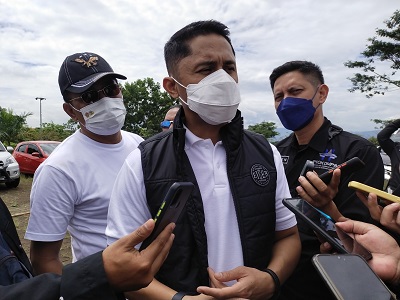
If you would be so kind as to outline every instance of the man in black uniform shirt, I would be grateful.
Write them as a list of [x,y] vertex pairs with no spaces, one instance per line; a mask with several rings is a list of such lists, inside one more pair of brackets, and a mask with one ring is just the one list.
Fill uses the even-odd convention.
[[[300,187],[299,177],[306,160],[311,160],[314,164],[314,171],[320,174],[328,170],[336,168],[340,164],[354,157],[359,157],[365,164],[364,168],[347,176],[334,180],[329,184],[314,190],[311,197],[316,201],[325,197],[324,202],[337,207],[341,214],[349,218],[366,222],[372,223],[369,211],[357,197],[354,191],[347,187],[349,181],[355,180],[377,188],[382,189],[383,185],[384,171],[383,164],[378,151],[374,145],[365,139],[345,131],[338,126],[332,124],[323,114],[322,106],[328,97],[329,87],[325,84],[321,70],[317,65],[306,61],[290,61],[275,69],[270,76],[270,81],[274,96],[277,113],[283,125],[288,129],[294,131],[290,136],[282,140],[276,146],[281,154],[292,196],[304,195],[305,182],[310,186],[303,176]],[[318,252],[320,243],[311,229],[298,219],[298,226],[302,243],[302,254],[301,259],[295,271],[282,288],[281,299],[329,299],[330,293],[311,264],[311,257]],[[308,172],[307,176],[314,175]],[[335,220],[338,216],[332,215]],[[329,195],[334,196],[329,200]],[[330,188],[332,192],[326,192]]]
[[400,195],[400,171],[399,166],[400,168],[400,142],[391,140],[391,137],[394,132],[400,128],[400,118],[391,122],[380,131],[377,136],[378,142],[384,152],[390,157],[391,165],[391,177],[389,183],[389,187],[392,192],[396,195]]

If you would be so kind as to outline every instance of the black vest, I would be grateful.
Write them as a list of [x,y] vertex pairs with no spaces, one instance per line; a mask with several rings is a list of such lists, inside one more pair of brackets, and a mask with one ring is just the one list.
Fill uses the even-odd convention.
[[[138,146],[141,151],[142,163],[147,200],[151,214],[155,215],[169,187],[176,181],[190,181],[196,185],[183,213],[177,223],[174,243],[164,264],[156,276],[157,280],[176,290],[195,294],[198,285],[209,285],[207,270],[208,265],[207,240],[204,224],[205,220],[202,199],[196,179],[188,158],[184,150],[185,142],[185,130],[183,126],[184,113],[182,108],[175,119],[173,130],[161,133],[148,139]],[[277,174],[271,146],[263,136],[244,130],[241,116],[239,111],[232,122],[221,128],[220,133],[227,156],[228,177],[237,216],[245,266],[261,269],[266,268],[270,260],[274,240],[276,216],[275,211],[275,199]]]

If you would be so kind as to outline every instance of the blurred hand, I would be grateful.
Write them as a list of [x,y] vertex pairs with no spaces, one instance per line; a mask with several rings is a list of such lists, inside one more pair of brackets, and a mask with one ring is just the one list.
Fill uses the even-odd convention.
[[346,220],[348,221],[336,223],[336,226],[340,228],[348,234],[354,234],[354,239],[368,250],[371,252],[373,258],[367,262],[381,279],[396,284],[400,284],[400,249],[396,241],[388,234],[379,228],[371,224],[352,220]]
[[166,258],[173,242],[174,236],[172,232],[176,224],[169,224],[151,244],[145,249],[139,252],[134,247],[148,237],[154,228],[154,220],[149,220],[130,234],[120,239],[105,249],[102,254],[104,267],[109,282],[111,286],[118,291],[126,291],[137,290],[147,286],[151,282]]
[[335,220],[338,220],[342,216],[333,200],[338,192],[338,188],[340,181],[340,176],[341,172],[339,168],[333,171],[332,178],[328,184],[324,183],[315,172],[310,171],[306,173],[306,177],[300,175],[299,180],[300,186],[296,187],[296,191],[298,192],[299,196],[315,207],[320,209],[329,215]]
[[[197,292],[211,296],[217,299],[268,299],[273,295],[275,288],[275,284],[272,278],[268,273],[252,268],[242,266],[228,271],[216,273],[209,267],[209,271],[211,287],[201,286],[197,288]],[[227,282],[235,280],[238,281],[230,287],[223,283]]]
[[372,218],[376,221],[381,223],[384,226],[400,234],[400,213],[399,215],[400,207],[400,203],[390,203],[384,207],[380,206],[378,202],[378,198],[376,194],[370,192],[367,196],[364,192],[356,191],[358,197],[364,204],[368,209]]

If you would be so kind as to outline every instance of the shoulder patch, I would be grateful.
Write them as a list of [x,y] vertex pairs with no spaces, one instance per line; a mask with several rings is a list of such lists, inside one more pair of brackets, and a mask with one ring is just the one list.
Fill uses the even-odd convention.
[[254,164],[251,168],[251,175],[253,180],[256,184],[260,186],[267,186],[270,180],[270,175],[268,169],[264,166],[260,164]]

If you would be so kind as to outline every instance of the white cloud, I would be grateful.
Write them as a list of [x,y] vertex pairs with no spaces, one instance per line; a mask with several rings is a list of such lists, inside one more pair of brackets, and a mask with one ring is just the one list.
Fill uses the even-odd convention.
[[344,61],[356,59],[364,49],[368,38],[373,36],[377,27],[384,27],[383,21],[389,18],[398,7],[397,1],[389,0],[352,0],[323,1],[311,0],[283,0],[279,1],[239,0],[229,2],[221,0],[186,1],[180,0],[160,1],[152,0],[120,1],[94,0],[90,1],[64,0],[52,1],[0,0],[0,106],[13,109],[15,113],[34,112],[28,119],[28,125],[39,126],[39,104],[34,97],[45,97],[42,106],[43,122],[65,123],[68,118],[62,108],[62,101],[57,82],[59,67],[66,56],[76,52],[89,51],[100,54],[111,64],[115,71],[126,75],[129,82],[150,76],[160,83],[166,74],[163,56],[163,46],[172,34],[192,21],[208,19],[217,19],[230,27],[232,41],[237,53],[238,68],[243,101],[240,106],[244,116],[246,126],[264,121],[275,121],[280,128],[280,123],[274,111],[273,100],[268,78],[273,68],[289,60],[302,59],[313,61],[321,66],[330,89],[330,95],[324,107],[324,112],[331,120],[348,130],[356,131],[373,129],[374,125],[369,119],[386,119],[400,116],[394,108],[398,90],[369,100],[359,93],[349,93],[350,81],[346,79],[354,72],[343,65]]

